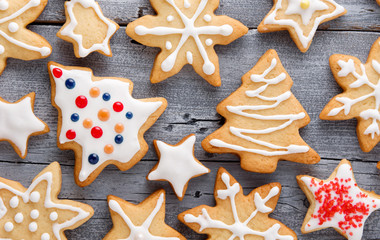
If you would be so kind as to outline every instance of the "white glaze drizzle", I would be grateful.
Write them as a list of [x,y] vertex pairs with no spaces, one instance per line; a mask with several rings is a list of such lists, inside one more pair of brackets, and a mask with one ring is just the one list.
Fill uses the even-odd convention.
[[[81,58],[85,57],[92,52],[97,51],[102,51],[107,55],[111,55],[111,50],[108,43],[113,34],[117,31],[117,25],[104,16],[98,4],[93,0],[72,0],[66,2],[66,9],[68,14],[70,18],[70,23],[66,27],[62,29],[60,33],[65,36],[67,36],[73,39],[77,42],[78,46],[78,53]],[[97,15],[107,26],[107,33],[102,43],[97,43],[93,45],[89,48],[85,48],[83,45],[83,35],[74,33],[75,28],[78,24],[78,22],[73,11],[74,6],[78,3],[81,4],[85,8],[91,8],[95,11]]]
[[[337,62],[341,69],[338,73],[338,77],[345,77],[351,74],[355,77],[356,81],[350,84],[349,88],[355,89],[365,85],[374,90],[367,94],[354,99],[346,97],[337,97],[334,99],[344,105],[340,107],[334,108],[328,113],[328,116],[335,116],[343,110],[345,115],[349,114],[353,105],[357,104],[369,98],[374,97],[375,99],[375,105],[373,109],[364,110],[358,115],[364,120],[372,119],[372,123],[368,126],[364,132],[365,135],[370,135],[374,140],[375,134],[380,135],[379,125],[380,117],[379,106],[380,108],[380,82],[378,78],[377,83],[372,83],[368,78],[364,64],[360,64],[360,67],[362,74],[359,74],[356,70],[355,65],[353,59],[349,59],[347,62],[340,60]],[[371,63],[373,69],[380,75],[380,63],[373,59]]]
[[236,238],[243,240],[249,235],[260,236],[267,240],[293,240],[293,237],[289,235],[280,235],[279,232],[281,225],[277,223],[272,226],[264,232],[251,229],[248,225],[258,212],[267,213],[273,211],[273,209],[265,205],[270,199],[279,194],[279,187],[273,187],[269,192],[267,196],[263,199],[259,193],[255,193],[254,200],[255,206],[256,208],[244,222],[240,220],[235,200],[236,195],[240,192],[240,185],[237,183],[230,185],[230,177],[227,173],[223,173],[221,177],[227,189],[217,190],[217,199],[225,200],[228,198],[231,207],[234,220],[234,224],[228,224],[222,221],[214,219],[210,216],[205,208],[202,209],[202,214],[197,217],[191,214],[186,214],[183,220],[187,223],[196,223],[200,226],[199,231],[201,232],[205,229],[221,229],[230,231],[232,235],[228,238],[232,240]]
[[7,208],[4,203],[3,199],[0,197],[0,220],[7,212]]
[[189,64],[193,64],[193,54],[189,51],[187,51],[186,54],[186,58]]
[[184,7],[186,8],[190,8],[191,6],[190,2],[188,1],[190,0],[184,0]]
[[130,231],[130,235],[125,239],[119,239],[122,240],[135,240],[137,236],[139,238],[144,237],[141,239],[158,240],[179,240],[179,238],[175,237],[167,237],[155,236],[150,233],[149,229],[152,223],[152,222],[163,205],[164,199],[164,194],[162,193],[159,197],[157,201],[156,205],[150,214],[140,226],[136,226],[124,211],[121,207],[118,202],[114,200],[110,200],[108,204],[109,204],[110,209],[120,215],[120,216],[124,221],[127,225]]
[[165,35],[178,34],[182,35],[180,40],[176,48],[161,64],[161,68],[164,72],[168,72],[172,70],[176,62],[177,57],[181,49],[189,38],[192,36],[204,61],[203,68],[203,72],[207,75],[212,75],[215,71],[215,65],[211,62],[203,44],[198,35],[217,35],[228,36],[232,34],[233,30],[232,26],[227,24],[220,26],[208,26],[196,27],[194,24],[195,22],[203,11],[207,4],[209,0],[202,0],[193,16],[189,18],[177,7],[174,0],[165,0],[173,7],[180,17],[185,27],[181,29],[182,28],[160,27],[150,28],[140,25],[136,26],[135,30],[136,34],[141,35],[145,35],[149,34],[161,36]]
[[250,152],[266,156],[275,156],[299,153],[303,153],[309,151],[309,147],[304,145],[290,145],[286,147],[277,145],[245,135],[248,134],[268,134],[283,129],[287,127],[297,120],[303,119],[306,115],[303,111],[297,114],[277,115],[263,115],[244,112],[248,110],[252,111],[257,110],[271,109],[276,107],[281,103],[290,98],[292,92],[288,91],[278,96],[274,97],[268,97],[261,95],[270,85],[274,85],[279,83],[286,79],[286,74],[282,73],[273,78],[268,79],[264,78],[277,66],[277,62],[276,58],[273,58],[269,67],[261,74],[252,74],[250,78],[254,83],[264,83],[266,84],[254,90],[248,90],[244,93],[249,97],[255,97],[267,101],[275,101],[275,103],[268,105],[251,105],[231,106],[227,106],[227,110],[232,113],[245,117],[261,120],[282,120],[287,121],[276,127],[272,127],[264,129],[256,130],[239,128],[231,126],[229,129],[232,134],[247,141],[275,150],[274,151],[270,151],[259,149],[247,148],[234,144],[227,143],[218,139],[213,139],[209,142],[212,146],[232,149],[238,151]]

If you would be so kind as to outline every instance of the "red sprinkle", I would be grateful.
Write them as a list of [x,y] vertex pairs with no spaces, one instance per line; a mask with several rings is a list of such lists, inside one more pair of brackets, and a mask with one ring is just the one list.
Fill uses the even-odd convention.
[[75,101],[77,107],[80,108],[84,108],[86,107],[88,102],[86,97],[82,95],[80,96],[78,96]]
[[101,128],[97,126],[96,126],[92,128],[91,131],[91,135],[95,138],[100,138],[102,136],[103,132]]
[[66,133],[66,135],[67,139],[71,140],[75,139],[76,135],[76,132],[73,130],[68,130]]
[[57,68],[55,68],[54,67],[53,72],[54,77],[59,78],[61,77],[63,73],[61,69]]
[[121,112],[123,109],[124,108],[122,103],[120,102],[115,102],[113,105],[113,110],[116,112]]

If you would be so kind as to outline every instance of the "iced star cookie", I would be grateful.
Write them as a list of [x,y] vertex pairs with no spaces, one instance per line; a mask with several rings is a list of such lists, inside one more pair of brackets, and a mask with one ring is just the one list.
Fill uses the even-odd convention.
[[133,83],[129,79],[105,77],[94,77],[90,68],[68,67],[50,61],[48,65],[52,88],[52,103],[59,111],[57,144],[62,149],[74,149],[76,161],[74,174],[76,182],[79,186],[88,186],[108,164],[113,164],[123,171],[127,170],[137,163],[147,152],[148,146],[144,139],[144,132],[150,128],[166,108],[168,102],[163,98],[135,99],[131,96],[133,87]]
[[[372,150],[380,140],[380,131],[379,127],[380,119],[380,114],[379,110],[380,104],[380,83],[379,79],[380,75],[380,37],[373,45],[371,49],[366,63],[362,64],[360,60],[353,56],[338,54],[333,55],[329,58],[331,70],[338,84],[343,88],[343,92],[330,100],[320,114],[320,118],[324,120],[344,120],[356,118],[358,122],[357,127],[357,134],[360,146],[364,152],[368,152]],[[378,166],[380,169],[380,162]]]
[[212,207],[204,205],[185,211],[178,216],[179,220],[198,233],[207,234],[210,239],[226,240],[237,239],[244,240],[244,239],[285,240],[297,240],[296,234],[282,223],[268,216],[275,209],[281,190],[281,185],[278,183],[271,183],[255,189],[248,195],[244,195],[241,185],[224,169],[220,168],[217,175],[214,193],[216,202],[216,206]]
[[217,54],[215,53],[214,46],[218,44],[222,45],[226,45],[244,35],[248,32],[248,28],[238,21],[226,16],[218,16],[213,13],[219,5],[219,0],[151,0],[151,4],[158,14],[157,16],[145,16],[134,21],[127,26],[126,33],[135,40],[143,44],[148,46],[161,48],[161,52],[156,57],[151,74],[151,82],[156,83],[160,82],[174,75],[180,71],[184,65],[188,64],[192,65],[195,71],[208,82],[214,86],[221,86],[221,81],[219,71],[219,63]]
[[203,165],[194,155],[194,146],[196,139],[195,135],[191,134],[183,139],[177,145],[171,145],[154,139],[154,144],[159,160],[158,164],[151,170],[147,177],[148,180],[168,181],[173,188],[179,200],[182,200],[186,191],[190,179],[203,175],[211,171]]
[[333,0],[274,0],[274,4],[273,7],[263,20],[258,27],[258,31],[263,33],[268,32],[287,30],[295,43],[301,52],[305,52],[309,49],[310,45],[319,25],[323,23],[339,17],[346,13],[345,9]]
[[283,66],[275,50],[268,50],[251,70],[242,77],[242,86],[217,105],[217,112],[227,119],[225,124],[203,140],[202,145],[206,151],[214,153],[232,153],[240,156],[242,169],[263,173],[275,172],[279,159],[308,164],[313,164],[319,162],[320,158],[318,154],[304,142],[299,133],[299,129],[307,125],[310,121],[309,116],[290,90],[293,82]]
[[63,230],[73,229],[77,228],[91,218],[94,212],[91,206],[79,202],[68,200],[61,200],[57,199],[62,183],[60,166],[57,162],[53,162],[35,177],[30,186],[26,189],[20,183],[2,178],[0,178],[0,238],[3,239],[54,240],[66,240]]
[[350,162],[344,159],[338,166],[327,180],[322,180],[309,176],[303,175],[297,176],[297,180],[300,187],[304,192],[310,202],[310,206],[304,220],[301,230],[304,233],[308,233],[331,227],[338,231],[343,236],[350,240],[358,240],[362,239],[364,225],[366,220],[372,212],[380,208],[380,195],[361,189],[357,184],[355,180]]
[[40,135],[49,132],[49,128],[48,125],[35,116],[34,111],[33,113],[34,107],[35,93],[33,92],[25,96],[19,100],[13,103],[8,102],[1,98],[0,99],[0,141],[8,141],[12,146],[16,152],[20,157],[24,159],[27,154],[27,149],[28,141],[30,136]]
[[108,196],[108,203],[113,223],[113,227],[103,240],[116,240],[120,239],[143,240],[186,240],[183,236],[164,222],[165,218],[165,190],[159,190],[151,195],[141,203],[137,205],[130,203],[112,195]]
[[37,19],[47,4],[47,0],[0,0],[0,36],[1,34],[0,43],[0,74],[3,72],[6,66],[6,62],[7,58],[15,58],[25,60],[31,60],[45,58],[49,56],[52,50],[50,44],[41,36],[27,29],[26,26]]
[[110,47],[110,39],[119,28],[118,24],[104,16],[98,3],[93,0],[72,0],[65,2],[66,23],[64,25],[57,34],[58,37],[73,44],[74,46],[74,53],[77,58],[81,58],[85,57],[91,53],[96,51],[111,58],[112,54]]

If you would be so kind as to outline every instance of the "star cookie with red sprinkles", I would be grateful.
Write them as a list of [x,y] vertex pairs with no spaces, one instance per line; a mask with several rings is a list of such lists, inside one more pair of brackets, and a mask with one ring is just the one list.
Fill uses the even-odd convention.
[[338,231],[343,236],[350,240],[361,240],[363,233],[364,223],[372,212],[380,208],[380,195],[361,189],[357,184],[354,177],[352,167],[349,161],[343,159],[338,166],[327,180],[321,180],[310,176],[302,175],[296,177],[299,185],[306,195],[310,203],[310,206],[301,229],[302,233],[308,233],[331,227]]

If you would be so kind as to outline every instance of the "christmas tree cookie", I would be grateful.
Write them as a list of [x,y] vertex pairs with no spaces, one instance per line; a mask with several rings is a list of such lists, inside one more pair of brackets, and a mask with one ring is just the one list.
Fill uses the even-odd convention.
[[240,156],[242,168],[249,171],[268,173],[275,171],[278,160],[285,160],[302,163],[311,164],[317,163],[320,159],[319,155],[305,143],[299,134],[299,128],[306,126],[311,121],[306,112],[290,90],[293,82],[281,63],[275,50],[269,50],[263,55],[252,69],[242,77],[242,85],[234,92],[217,106],[217,112],[226,118],[226,123],[219,129],[204,139],[202,145],[206,151],[214,153],[233,153]]
[[281,190],[281,185],[278,183],[271,183],[260,187],[253,190],[249,195],[245,196],[241,186],[225,169],[220,168],[217,175],[214,192],[216,203],[216,207],[211,207],[204,205],[185,211],[178,216],[179,220],[197,232],[203,234],[207,234],[210,239],[226,240],[245,239],[282,240],[297,240],[296,234],[282,223],[268,216],[275,209]]
[[127,26],[126,33],[135,40],[147,46],[161,48],[161,52],[156,57],[151,74],[151,82],[156,83],[160,82],[178,73],[184,65],[189,64],[193,66],[194,70],[208,82],[214,86],[221,86],[221,81],[219,71],[219,64],[218,57],[214,49],[214,45],[226,45],[244,35],[248,32],[248,28],[238,21],[226,16],[218,16],[213,13],[219,5],[219,1],[211,0],[151,0],[151,4],[158,14],[157,16],[145,16],[134,21]]
[[62,149],[71,149],[75,151],[76,160],[75,169],[75,174],[76,183],[80,186],[89,185],[107,165],[113,164],[123,171],[127,170],[137,163],[147,152],[148,146],[143,137],[146,130],[150,128],[166,108],[168,102],[163,98],[154,98],[137,100],[131,96],[133,84],[130,80],[121,78],[99,77],[94,77],[91,70],[87,68],[67,67],[50,61],[48,65],[52,88],[52,104],[59,110],[58,131],[58,146]]

